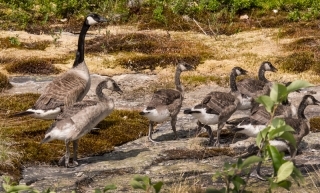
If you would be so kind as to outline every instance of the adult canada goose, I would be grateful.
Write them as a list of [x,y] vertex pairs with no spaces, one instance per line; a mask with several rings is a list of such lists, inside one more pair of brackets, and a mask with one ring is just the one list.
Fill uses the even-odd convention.
[[108,89],[112,91],[115,91],[121,94],[122,91],[113,79],[108,78],[99,83],[96,88],[96,94],[99,100],[85,100],[75,103],[64,110],[62,114],[58,115],[57,119],[46,132],[45,137],[40,143],[46,143],[56,139],[65,141],[66,147],[66,152],[64,156],[60,159],[59,164],[64,163],[66,167],[69,167],[69,159],[70,155],[69,148],[69,144],[72,140],[73,144],[73,165],[78,165],[77,160],[77,156],[78,140],[90,131],[101,121],[113,111],[114,107],[114,101],[110,98],[105,95],[102,91],[104,89]]
[[[288,150],[290,153],[291,159],[294,163],[295,157],[297,153],[298,147],[302,140],[304,136],[308,135],[310,130],[310,126],[309,122],[304,113],[305,108],[309,105],[319,105],[320,103],[320,102],[311,95],[305,95],[299,105],[297,114],[298,118],[294,118],[290,117],[284,118],[284,120],[286,124],[291,126],[294,130],[294,132],[292,132],[296,142],[296,148],[290,144],[286,141],[281,139],[275,139],[270,141],[270,144],[274,146],[280,151],[284,151]],[[265,179],[261,176],[260,171],[261,163],[259,163],[255,172],[256,172],[258,178],[263,180]],[[255,149],[253,148],[251,147],[251,149]]]
[[89,14],[84,21],[79,37],[78,42],[78,46],[76,54],[76,58],[72,68],[60,76],[56,78],[51,82],[47,85],[43,92],[36,102],[33,107],[25,111],[17,113],[12,116],[19,116],[30,115],[33,117],[41,119],[55,119],[65,106],[69,106],[78,101],[82,100],[89,90],[91,83],[89,71],[84,60],[84,43],[86,34],[90,26],[100,22],[105,22],[106,19],[96,14]]
[[213,141],[213,136],[211,128],[209,125],[218,124],[217,139],[214,145],[219,147],[220,143],[220,132],[223,127],[225,123],[230,117],[239,107],[243,101],[242,94],[238,91],[236,83],[236,77],[240,75],[246,75],[247,71],[239,67],[234,67],[230,74],[230,85],[231,91],[230,93],[215,91],[208,94],[202,101],[202,102],[191,109],[186,109],[183,114],[190,114],[198,119],[198,129],[199,131],[203,125],[207,131],[209,135],[209,143],[211,144]]
[[161,89],[155,92],[152,97],[151,101],[148,103],[146,108],[142,111],[139,114],[149,119],[149,126],[148,139],[153,142],[155,142],[152,137],[153,126],[155,122],[162,122],[171,118],[171,126],[175,136],[177,139],[176,126],[177,116],[181,108],[184,95],[183,88],[182,84],[181,86],[180,76],[183,71],[193,70],[193,67],[185,62],[182,62],[177,65],[175,73],[175,81],[176,89]]
[[266,61],[264,61],[260,66],[258,73],[258,79],[247,78],[242,80],[237,81],[237,86],[240,92],[241,93],[247,96],[251,99],[251,107],[256,106],[259,104],[254,101],[254,99],[261,95],[268,95],[270,92],[270,88],[272,84],[267,78],[266,80],[265,73],[267,71],[276,72],[277,70],[270,62]]

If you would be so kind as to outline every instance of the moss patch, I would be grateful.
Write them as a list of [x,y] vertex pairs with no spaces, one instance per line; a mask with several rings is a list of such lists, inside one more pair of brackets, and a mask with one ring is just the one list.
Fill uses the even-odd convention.
[[290,72],[295,73],[303,72],[309,70],[319,62],[316,62],[314,58],[314,53],[305,51],[307,52],[297,52],[288,56],[277,60],[276,62],[280,68],[286,72]]
[[172,54],[174,55],[166,55],[163,54],[159,55],[152,55],[134,56],[129,59],[118,59],[119,64],[124,68],[128,68],[135,71],[139,71],[148,69],[153,70],[157,67],[165,68],[169,65],[174,65],[178,64],[178,61],[184,61],[194,66],[198,66],[196,65],[200,63],[200,57],[195,55],[183,56]]
[[121,34],[98,37],[88,41],[86,49],[90,53],[102,52],[109,53],[114,53],[116,54],[120,52],[124,53],[117,57],[118,59],[114,62],[113,66],[119,65],[123,67],[138,71],[146,69],[150,69],[152,70],[159,66],[164,67],[171,64],[177,64],[178,60],[183,60],[195,66],[199,64],[203,60],[214,57],[214,55],[210,48],[201,42],[185,40],[180,38],[174,40],[168,37],[168,35],[163,35],[140,33],[131,33],[127,34]]
[[320,132],[320,117],[312,117],[310,120],[310,128],[311,132]]
[[0,72],[0,91],[4,89],[8,89],[12,87],[12,86],[9,81],[8,77],[4,74]]
[[45,75],[54,74],[58,74],[61,70],[57,68],[53,65],[55,62],[60,61],[60,59],[46,58],[42,58],[32,57],[24,60],[22,59],[10,64],[6,65],[5,69],[10,73],[14,73],[31,74],[38,74]]
[[[26,109],[33,105],[39,96],[38,94],[20,94],[22,95],[4,96],[0,96],[0,115],[1,131],[3,131],[4,136],[0,136],[12,141],[12,150],[20,153],[21,159],[16,162],[13,170],[11,166],[5,165],[0,165],[0,173],[7,173],[14,177],[18,178],[20,174],[20,169],[22,165],[37,164],[41,163],[52,164],[56,164],[60,158],[65,152],[65,146],[64,142],[56,140],[47,144],[40,145],[40,142],[43,138],[52,121],[47,121],[36,119],[29,117],[10,118],[9,115]],[[143,117],[138,114],[138,111],[116,110],[98,125],[99,130],[94,130],[85,136],[80,140],[78,152],[80,157],[97,155],[112,151],[113,147],[136,139],[143,135],[147,135],[148,129],[148,121]]]

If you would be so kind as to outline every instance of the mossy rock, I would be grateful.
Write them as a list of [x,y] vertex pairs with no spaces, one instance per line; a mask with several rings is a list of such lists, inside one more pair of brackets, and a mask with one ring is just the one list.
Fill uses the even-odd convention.
[[0,90],[4,89],[8,89],[12,87],[11,83],[9,81],[8,77],[4,74],[0,72]]
[[57,60],[56,59],[46,58],[42,58],[32,57],[24,60],[19,60],[13,63],[6,65],[5,68],[9,73],[13,73],[30,74],[39,74],[44,75],[57,74],[62,71],[53,65]]
[[[49,143],[41,145],[40,142],[44,137],[46,130],[49,128],[53,121],[35,119],[27,116],[25,117],[10,117],[9,115],[22,111],[32,106],[38,98],[39,94],[27,93],[29,94],[23,94],[8,96],[0,96],[0,114],[1,130],[4,134],[0,136],[11,141],[11,144],[15,144],[10,150],[21,153],[21,159],[15,161],[15,166],[4,165],[0,165],[0,173],[8,173],[12,176],[19,176],[21,171],[22,165],[36,164],[43,163],[57,165],[59,159],[65,152],[65,145],[63,141],[56,140]],[[98,129],[92,131],[80,139],[78,153],[79,157],[84,157],[103,154],[112,151],[114,147],[136,139],[147,134],[148,130],[148,120],[139,114],[138,111],[124,110],[114,110],[112,113],[96,126]]]

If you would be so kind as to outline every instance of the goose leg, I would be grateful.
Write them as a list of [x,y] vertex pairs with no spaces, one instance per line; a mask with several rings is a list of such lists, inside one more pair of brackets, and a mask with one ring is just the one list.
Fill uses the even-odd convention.
[[77,154],[78,144],[78,140],[79,139],[73,141],[73,166],[78,166],[79,165],[77,161]]
[[171,120],[171,126],[174,133],[174,139],[177,139],[178,138],[176,130],[176,127],[177,115],[176,115],[172,117]]
[[[201,131],[202,127],[206,126],[203,124],[198,120],[197,123],[196,132],[196,136],[199,135],[200,131]],[[210,127],[210,129],[211,129],[211,128]]]
[[204,127],[206,130],[209,136],[209,145],[212,145],[213,143],[214,136],[213,135],[211,127],[208,125],[204,125]]
[[222,129],[225,124],[226,123],[218,123],[217,136],[217,138],[214,144],[214,146],[219,147],[220,147],[220,134]]
[[64,156],[60,158],[59,163],[59,165],[63,165],[63,161],[65,165],[65,167],[69,167],[69,163],[70,153],[69,145],[70,141],[68,140],[65,141],[66,148],[66,152]]
[[256,177],[261,180],[266,181],[266,178],[265,177],[261,175],[260,171],[262,163],[262,161],[260,161],[257,166],[257,168],[249,175]]
[[152,120],[151,122],[150,120],[149,125],[148,140],[152,142],[157,143],[157,142],[152,139],[152,135],[154,122]]

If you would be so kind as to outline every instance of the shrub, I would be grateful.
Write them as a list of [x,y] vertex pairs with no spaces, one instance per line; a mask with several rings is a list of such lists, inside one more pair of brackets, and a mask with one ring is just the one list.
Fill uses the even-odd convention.
[[0,72],[0,90],[4,89],[8,89],[12,87],[12,86],[9,81],[8,77],[4,74]]
[[32,74],[41,74],[43,75],[56,74],[60,72],[60,70],[56,68],[53,64],[55,60],[53,59],[51,59],[41,58],[32,57],[24,60],[20,60],[15,63],[12,63],[6,66],[5,68],[9,73],[13,73]]

